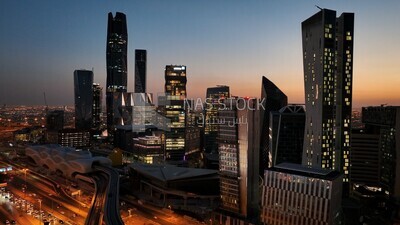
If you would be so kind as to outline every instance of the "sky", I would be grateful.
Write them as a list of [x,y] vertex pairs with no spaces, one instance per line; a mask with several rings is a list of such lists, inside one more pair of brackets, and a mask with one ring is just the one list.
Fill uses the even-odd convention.
[[265,76],[277,85],[288,97],[290,103],[304,103],[304,87],[301,36],[301,22],[319,11],[316,6],[336,10],[339,16],[342,12],[355,12],[353,91],[353,108],[365,106],[385,104],[400,105],[400,45],[398,41],[400,36],[399,15],[400,1],[346,0],[333,1],[263,0],[186,0],[82,1],[74,0],[68,1],[0,0],[0,104],[17,105],[44,105],[43,92],[46,92],[48,105],[73,105],[73,71],[77,69],[94,69],[94,81],[104,87],[106,80],[106,45],[107,13],[119,11],[126,14],[128,30],[128,91],[134,91],[134,49],[147,49],[147,92],[156,94],[163,92],[165,64],[187,65],[187,90],[189,98],[205,97],[206,88],[218,85],[229,85],[233,95],[260,97],[261,89],[261,77]]

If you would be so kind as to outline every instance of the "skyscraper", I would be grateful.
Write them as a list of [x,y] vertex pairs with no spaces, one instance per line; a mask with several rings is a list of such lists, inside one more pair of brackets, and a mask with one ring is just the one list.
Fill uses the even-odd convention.
[[147,50],[137,49],[135,51],[135,93],[146,93],[146,72],[147,54]]
[[270,118],[270,143],[269,141],[270,156],[268,164],[268,167],[272,167],[276,165],[284,162],[289,163],[301,164],[302,162],[303,143],[305,122],[305,111],[303,106],[299,105],[289,105],[284,107],[278,111],[272,111]]
[[[220,182],[221,210],[233,213],[234,217],[229,219],[232,221],[242,217],[246,221],[258,218],[259,208],[259,181],[258,152],[260,134],[259,123],[259,110],[256,109],[257,99],[249,99],[245,102],[243,98],[230,98],[225,101],[226,108],[218,111],[218,116],[220,125],[218,136],[218,142],[220,164],[219,168],[220,174]],[[224,220],[223,218],[226,213],[221,213],[219,220]],[[256,225],[258,221],[250,221]],[[241,224],[239,221],[231,224]],[[228,224],[224,222],[221,224]]]
[[79,130],[90,130],[92,127],[92,120],[93,98],[93,71],[85,70],[74,70],[74,83],[75,105],[75,128]]
[[377,107],[370,107],[362,108],[362,121],[365,125],[365,129],[366,133],[371,134],[379,135],[379,186],[381,186],[389,196],[396,200],[399,206],[400,200],[400,165],[399,161],[400,155],[400,106],[379,106]]
[[92,129],[99,131],[101,126],[102,106],[102,100],[103,96],[102,89],[99,84],[95,83],[93,83],[93,95],[92,114]]
[[222,85],[220,86],[207,88],[206,97],[206,103],[204,111],[205,118],[204,125],[204,144],[205,152],[209,153],[212,152],[217,152],[218,150],[217,135],[218,137],[218,124],[216,123],[218,119],[217,117],[218,111],[221,106],[223,100],[230,97],[229,87]]
[[[353,47],[354,13],[344,13],[338,18],[336,18],[336,12],[328,9],[322,9],[317,13],[302,23],[303,55],[306,112],[306,125],[304,141],[303,164],[308,166],[333,169],[339,170],[344,172],[343,184],[348,186],[349,170],[351,122],[352,82],[353,60]],[[345,186],[342,192],[347,193],[347,189]]]
[[186,66],[180,65],[167,65],[165,69],[165,93],[166,101],[164,107],[165,117],[170,120],[167,127],[170,130],[165,132],[165,144],[166,160],[179,162],[185,160],[185,136],[186,112],[185,108],[186,88],[186,84],[187,80],[186,75]]
[[261,97],[261,102],[264,108],[260,108],[261,117],[261,122],[262,126],[261,129],[260,148],[259,169],[259,173],[262,177],[265,169],[268,167],[268,161],[272,154],[269,145],[270,135],[269,131],[270,125],[270,115],[271,111],[277,111],[279,110],[288,104],[288,100],[286,95],[270,80],[263,76],[262,78]]
[[106,94],[107,123],[108,134],[112,136],[117,121],[114,121],[114,110],[113,105],[114,97],[114,93],[119,92],[127,92],[127,54],[128,36],[127,32],[126,17],[124,13],[117,12],[114,18],[111,12],[108,15],[107,41],[106,48],[106,63],[107,71]]

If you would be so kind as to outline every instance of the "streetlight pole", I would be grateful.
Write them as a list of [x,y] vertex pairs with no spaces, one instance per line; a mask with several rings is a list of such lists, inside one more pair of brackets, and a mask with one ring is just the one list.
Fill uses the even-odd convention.
[[39,205],[40,203],[39,212],[40,216],[39,219],[40,217],[39,224],[41,224],[42,218],[42,214],[41,210],[42,212],[41,207],[42,200],[40,199],[38,199]]

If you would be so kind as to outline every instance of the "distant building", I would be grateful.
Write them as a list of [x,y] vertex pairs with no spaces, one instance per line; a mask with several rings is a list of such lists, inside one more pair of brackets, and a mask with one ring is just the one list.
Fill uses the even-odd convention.
[[55,111],[50,111],[47,113],[46,120],[46,127],[48,131],[55,131],[62,130],[64,127],[64,111],[62,110],[53,110]]
[[218,219],[218,215],[224,215],[224,211],[231,213],[233,216],[229,218],[221,216],[219,218],[220,223],[225,224],[231,220],[238,222],[247,220],[256,223],[259,213],[259,169],[258,165],[259,130],[259,114],[259,110],[251,110],[256,108],[257,99],[248,99],[244,102],[245,99],[231,98],[225,101],[227,107],[223,110],[218,110],[218,117],[220,121],[218,140],[219,154],[219,160],[221,207],[221,213],[216,214]]
[[222,108],[222,104],[223,100],[230,97],[230,92],[228,86],[221,85],[219,86],[207,88],[205,104],[204,109],[204,145],[205,143],[204,149],[206,153],[212,153],[210,152],[217,153],[218,151],[218,145],[217,141],[218,131],[218,109]]
[[92,129],[95,131],[99,131],[101,127],[102,123],[102,99],[103,97],[102,88],[99,84],[93,83],[93,96],[92,115]]
[[147,135],[145,136],[133,138],[133,155],[135,159],[141,162],[147,163],[150,164],[162,164],[164,161],[164,150],[163,135],[155,136],[151,136]]
[[165,152],[166,156],[165,159],[171,163],[176,163],[180,164],[184,162],[185,158],[185,130],[186,120],[185,99],[187,94],[186,91],[186,84],[187,80],[186,75],[186,66],[180,65],[167,65],[165,69],[165,101],[163,104],[165,116],[167,120],[169,120],[167,127],[168,130],[165,133]]
[[400,202],[400,162],[399,164],[400,154],[400,106],[379,106],[377,107],[368,107],[362,108],[362,121],[365,125],[366,133],[379,135],[379,172],[380,180],[379,185],[383,187],[388,195],[393,198],[398,202]]
[[319,168],[328,168],[334,170],[338,170],[344,173],[343,183],[344,187],[343,194],[348,195],[349,173],[349,169],[351,125],[352,95],[353,69],[354,14],[355,13],[343,13],[337,19],[335,10],[323,9],[302,23],[303,59],[305,92],[306,120],[306,126],[304,140],[303,165]]
[[45,132],[45,128],[44,128],[40,126],[35,126],[33,127],[29,127],[18,130],[13,132],[14,141],[17,142],[40,143],[44,142]]
[[277,111],[279,110],[288,104],[288,99],[286,95],[270,80],[263,76],[262,78],[261,97],[260,101],[264,107],[260,109],[261,117],[261,125],[262,123],[261,132],[260,144],[259,172],[260,177],[264,174],[264,170],[268,167],[269,158],[270,158],[272,154],[272,150],[269,145],[270,135],[270,113],[273,111]]
[[93,106],[93,71],[85,70],[74,70],[74,84],[75,106],[75,128],[81,130],[89,130],[92,128],[93,118],[93,112],[92,114]]
[[127,62],[127,57],[128,35],[127,30],[126,15],[120,12],[116,12],[115,18],[111,12],[108,15],[107,37],[106,50],[106,63],[107,71],[106,94],[107,125],[108,134],[112,137],[115,128],[114,111],[116,110],[114,107],[114,93],[119,92],[127,92],[127,73],[128,69]]
[[46,139],[46,143],[51,143],[55,144],[58,143],[58,131],[63,129],[64,127],[64,111],[62,110],[55,110],[53,111],[49,111],[46,116]]
[[268,164],[270,168],[271,167],[284,162],[302,164],[303,143],[305,123],[305,111],[303,106],[299,105],[289,105],[284,107],[278,111],[271,111],[270,116],[270,127],[269,131],[270,135],[269,150],[269,160]]
[[356,185],[360,185],[379,186],[380,178],[380,154],[379,149],[380,143],[380,135],[376,133],[375,134],[364,129],[352,129],[351,144],[351,152],[350,161],[351,165],[350,176],[351,183]]
[[319,225],[331,225],[340,224],[341,218],[342,180],[343,175],[336,171],[324,169],[311,168],[296,164],[286,163],[282,163],[265,171],[264,182],[262,190],[261,205],[261,224],[267,225],[271,224],[278,225],[308,225],[312,224]]
[[146,71],[147,55],[147,51],[142,49],[136,49],[135,52],[135,93],[146,93]]
[[77,148],[81,148],[85,149],[89,148],[91,143],[90,142],[91,138],[90,131],[85,130],[69,129],[63,129],[58,132],[58,142],[61,146]]

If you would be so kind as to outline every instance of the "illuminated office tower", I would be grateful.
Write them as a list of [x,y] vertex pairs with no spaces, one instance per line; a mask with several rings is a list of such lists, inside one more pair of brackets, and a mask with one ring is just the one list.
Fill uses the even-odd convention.
[[215,218],[221,224],[242,224],[249,221],[256,225],[259,211],[259,171],[258,162],[260,130],[260,124],[259,120],[260,113],[256,106],[257,99],[230,98],[225,101],[226,109],[217,111],[220,122],[218,136],[220,183],[221,206],[220,207],[222,212],[217,214]]
[[218,152],[218,145],[217,141],[218,131],[218,118],[217,116],[219,108],[223,107],[221,102],[225,99],[230,97],[229,87],[221,85],[221,86],[207,88],[206,97],[206,102],[204,110],[204,119],[205,117],[204,126],[204,144],[205,152],[209,153],[212,152]]
[[263,76],[262,79],[261,98],[261,102],[265,108],[260,108],[261,118],[261,123],[262,125],[261,130],[260,147],[259,172],[260,176],[263,176],[264,170],[268,167],[268,163],[272,157],[272,153],[269,146],[270,134],[270,113],[273,111],[277,111],[288,104],[288,99],[286,95],[272,82],[270,80]]
[[113,105],[114,97],[114,93],[119,92],[127,92],[127,52],[128,38],[126,21],[126,17],[124,13],[117,12],[114,18],[111,12],[108,15],[107,39],[106,50],[106,63],[107,71],[106,94],[107,125],[107,129],[110,136],[113,134],[117,121],[114,121],[114,110]]
[[268,164],[268,167],[272,167],[276,165],[284,162],[289,163],[301,164],[302,162],[303,143],[305,122],[305,111],[303,106],[299,105],[289,105],[284,107],[278,111],[272,111],[270,118],[270,143],[269,141],[270,156]]
[[92,129],[97,131],[100,130],[101,125],[102,109],[102,99],[103,95],[102,92],[102,88],[99,84],[93,83],[93,96],[92,115]]
[[147,52],[146,50],[138,49],[136,49],[135,52],[135,93],[146,93],[146,72]]
[[79,130],[90,130],[92,127],[92,120],[93,98],[93,71],[85,70],[74,70],[74,84],[75,106],[75,128]]
[[185,160],[185,132],[186,116],[185,109],[186,87],[187,78],[186,77],[186,66],[179,65],[167,65],[165,69],[165,95],[166,99],[164,109],[165,117],[170,121],[166,124],[168,129],[165,133],[165,160],[170,161],[181,162]]
[[340,17],[336,18],[336,11],[326,9],[322,9],[317,13],[302,23],[303,55],[304,78],[305,88],[306,124],[304,139],[303,164],[311,167],[335,169],[344,172],[343,182],[344,186],[343,192],[345,195],[348,191],[346,187],[349,181],[349,167],[351,124],[352,81],[353,67],[353,47],[354,13],[343,13]]

